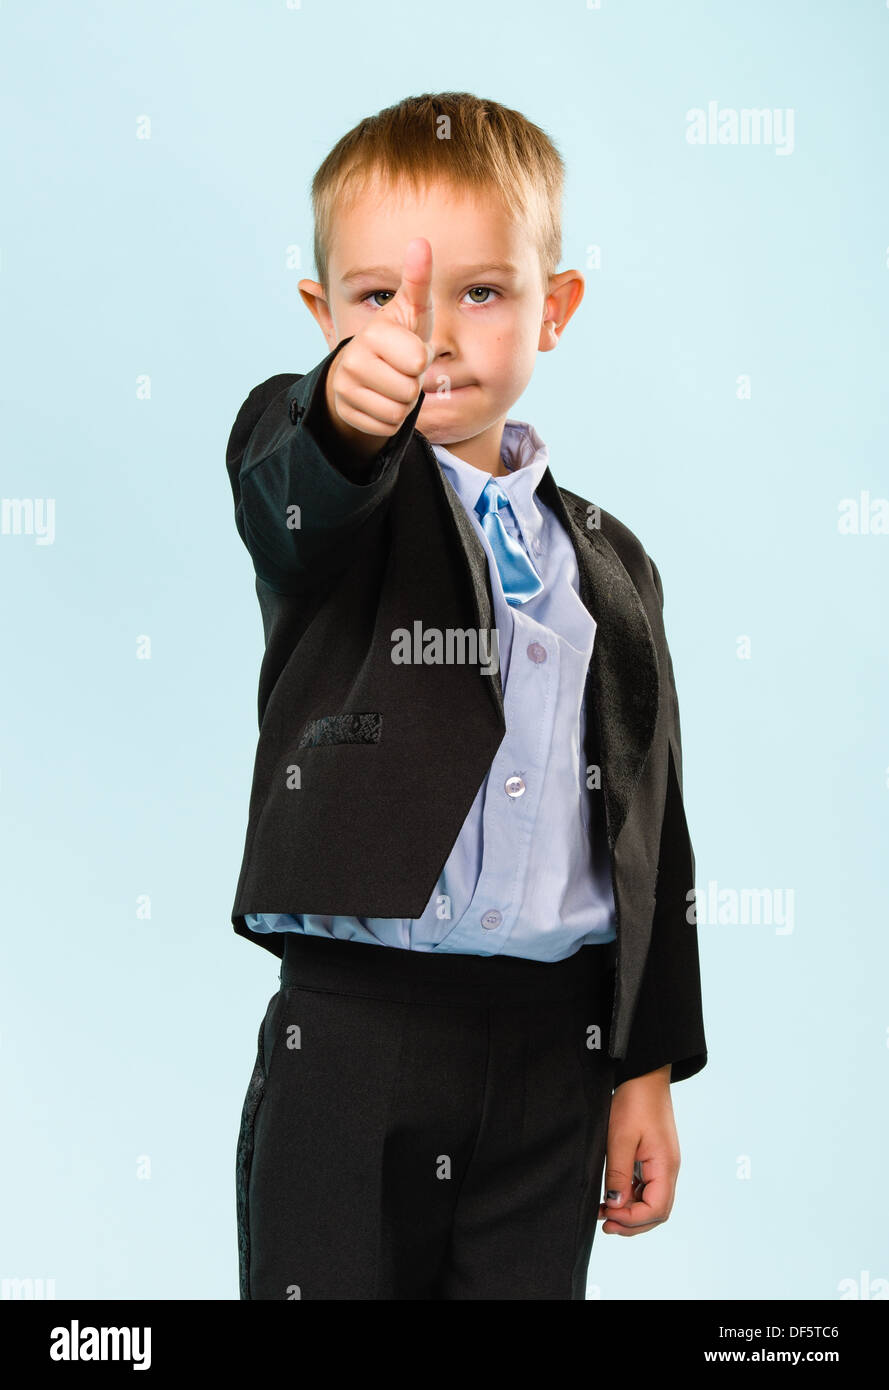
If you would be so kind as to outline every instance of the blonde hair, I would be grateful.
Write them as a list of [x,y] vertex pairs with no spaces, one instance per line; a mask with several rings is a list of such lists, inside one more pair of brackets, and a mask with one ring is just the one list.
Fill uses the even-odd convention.
[[339,140],[315,173],[311,188],[314,223],[314,255],[318,280],[329,297],[329,256],[336,214],[364,191],[375,175],[396,186],[406,186],[418,192],[433,182],[441,181],[462,192],[497,193],[507,211],[523,222],[537,247],[544,291],[561,258],[561,209],[565,170],[561,154],[545,132],[516,111],[466,92],[443,92],[410,97],[363,120]]

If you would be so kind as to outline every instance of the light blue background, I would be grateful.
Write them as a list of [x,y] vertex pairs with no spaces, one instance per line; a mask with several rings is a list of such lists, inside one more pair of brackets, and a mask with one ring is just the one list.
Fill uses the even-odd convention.
[[[278,983],[274,957],[236,937],[229,923],[248,814],[262,631],[250,560],[236,532],[223,452],[236,411],[251,387],[277,371],[308,371],[328,350],[296,287],[312,269],[309,179],[327,151],[362,116],[418,92],[465,88],[518,108],[553,136],[568,164],[563,263],[587,274],[585,301],[511,413],[541,431],[557,481],[607,507],[635,531],[660,567],[682,717],[686,802],[701,886],[794,889],[794,928],[712,924],[699,928],[710,1064],[672,1090],[683,1158],[673,1215],[662,1228],[629,1240],[597,1233],[590,1265],[590,1298],[840,1298],[842,1280],[889,1278],[886,1204],[879,1196],[887,1144],[887,836],[889,761],[886,605],[889,536],[838,534],[840,499],[889,496],[886,411],[889,206],[885,175],[889,9],[873,3],[552,3],[254,3],[50,4],[20,0],[2,9],[5,218],[2,233],[4,452],[1,496],[55,498],[55,543],[2,534],[2,885],[0,1276],[54,1279],[56,1297],[237,1298],[234,1149],[261,1016]],[[688,145],[685,112],[708,104],[795,110],[795,148]],[[750,374],[752,399],[736,399],[738,375]],[[602,270],[586,269],[589,246],[602,247]],[[151,376],[151,400],[136,398],[139,375]],[[151,637],[151,660],[136,659],[139,635]],[[137,917],[139,895],[150,895],[151,920]],[[736,657],[739,636],[751,638],[751,660]]]

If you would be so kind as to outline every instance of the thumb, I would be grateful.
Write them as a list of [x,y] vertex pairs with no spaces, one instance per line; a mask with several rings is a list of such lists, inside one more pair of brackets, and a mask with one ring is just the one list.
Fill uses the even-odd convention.
[[428,345],[431,338],[433,323],[433,307],[431,295],[432,253],[430,242],[422,236],[410,240],[406,249],[399,289],[388,305],[381,311],[394,321],[401,324],[419,337]]
[[608,1150],[604,1182],[604,1204],[609,1207],[619,1207],[627,1205],[632,1195],[636,1146],[634,1139],[623,1138]]

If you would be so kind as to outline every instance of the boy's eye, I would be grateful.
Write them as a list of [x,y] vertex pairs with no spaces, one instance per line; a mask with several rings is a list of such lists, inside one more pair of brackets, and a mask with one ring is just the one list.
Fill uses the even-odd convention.
[[[477,286],[471,288],[467,293],[471,295],[479,291],[487,295],[494,295],[499,293],[491,287],[485,286]],[[487,299],[483,300],[474,300],[473,303],[486,303],[491,302]]]
[[[387,303],[393,298],[396,292],[387,290],[378,290],[370,292],[363,297],[364,302],[373,301],[376,308],[381,308],[386,306],[376,301],[376,296],[389,296]],[[470,287],[466,294],[473,295],[480,292],[488,296],[500,294],[493,287],[483,286]],[[473,299],[473,303],[481,305],[489,303],[491,299]]]

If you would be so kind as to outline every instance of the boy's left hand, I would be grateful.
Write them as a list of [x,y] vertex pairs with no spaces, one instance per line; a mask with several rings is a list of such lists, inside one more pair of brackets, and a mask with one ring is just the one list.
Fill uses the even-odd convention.
[[[614,1090],[610,1112],[604,1185],[605,1199],[600,1205],[597,1220],[604,1220],[603,1233],[631,1236],[650,1229],[666,1220],[671,1212],[680,1163],[680,1153],[670,1091],[671,1063],[661,1068],[623,1083]],[[619,1200],[609,1199],[607,1193],[619,1192]],[[636,1164],[643,1175],[641,1179],[633,1175]]]

